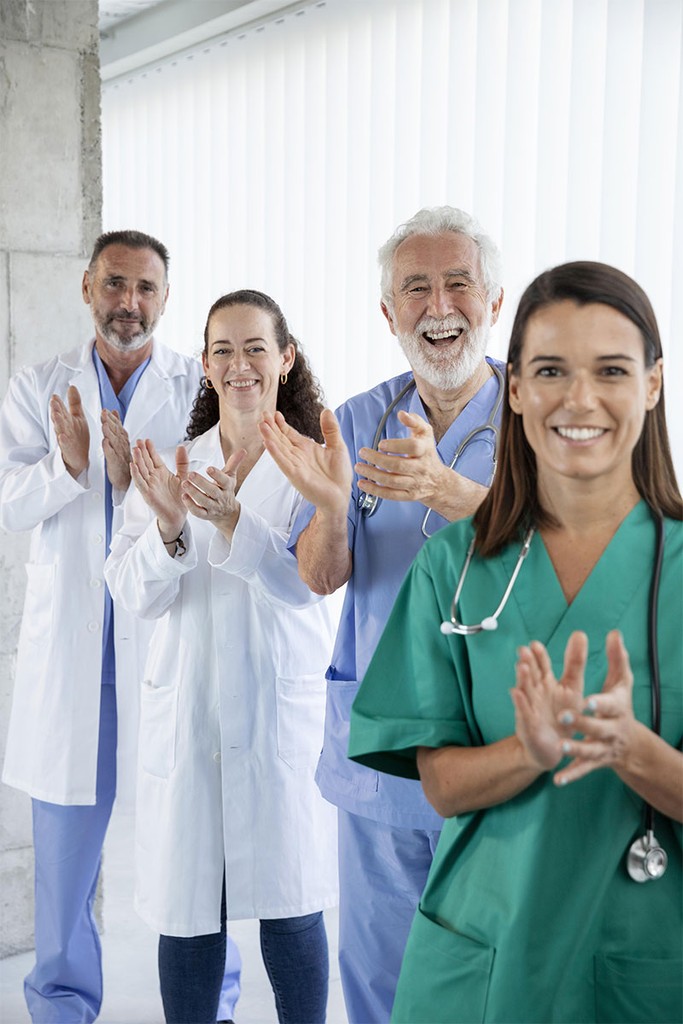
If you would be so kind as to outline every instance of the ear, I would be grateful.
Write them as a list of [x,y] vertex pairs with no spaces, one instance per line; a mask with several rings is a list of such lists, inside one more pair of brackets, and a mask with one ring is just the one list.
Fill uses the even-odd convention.
[[491,327],[497,322],[502,305],[504,296],[504,290],[501,288],[497,299],[492,302],[491,309]]
[[381,300],[380,307],[388,323],[392,334],[396,335],[396,331],[392,314],[385,303]]
[[513,412],[519,415],[522,411],[522,403],[519,395],[520,379],[518,375],[512,372],[512,363],[507,365],[508,388],[509,404]]
[[82,294],[85,304],[91,304],[90,285],[89,276],[89,272],[90,271],[86,270],[83,275],[82,284]]
[[206,353],[202,350],[201,357],[203,370],[205,377],[208,373],[208,363]]
[[648,377],[646,385],[647,392],[646,401],[646,409],[649,411],[656,407],[660,398],[662,389],[663,371],[663,361],[661,356],[648,371]]
[[162,303],[161,311],[160,316],[165,312],[166,304],[168,299],[169,291],[169,286],[167,283],[166,287],[165,292]]
[[281,372],[284,373],[289,373],[293,366],[296,358],[296,351],[295,346],[290,343],[281,354],[283,362]]

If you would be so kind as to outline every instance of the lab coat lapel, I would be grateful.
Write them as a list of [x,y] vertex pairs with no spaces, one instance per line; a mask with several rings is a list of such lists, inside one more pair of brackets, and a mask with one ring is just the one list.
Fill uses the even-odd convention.
[[[99,437],[101,406],[99,391],[99,384],[92,354],[94,341],[62,355],[60,358],[63,364],[71,370],[69,386],[74,385],[79,391],[84,409],[88,418],[91,434],[95,426]],[[66,404],[67,400],[66,392],[61,398]]]
[[[150,363],[139,379],[126,414],[125,425],[131,444],[137,439],[149,436],[151,432],[151,424],[158,415],[160,410],[172,395],[173,385],[166,356],[168,351],[155,343]],[[185,433],[187,423],[178,423],[178,440],[180,441]]]

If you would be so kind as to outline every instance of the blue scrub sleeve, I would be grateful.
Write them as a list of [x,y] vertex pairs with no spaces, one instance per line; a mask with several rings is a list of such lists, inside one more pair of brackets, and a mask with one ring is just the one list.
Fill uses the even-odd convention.
[[465,651],[439,631],[443,617],[423,549],[417,558],[403,584],[386,627],[352,707],[349,757],[373,769],[412,779],[419,778],[416,762],[417,747],[470,746],[479,742],[473,737],[459,676],[466,672]]

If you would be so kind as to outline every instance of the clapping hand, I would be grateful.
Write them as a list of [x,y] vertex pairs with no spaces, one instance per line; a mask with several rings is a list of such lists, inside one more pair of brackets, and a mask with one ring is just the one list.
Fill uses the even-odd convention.
[[584,674],[588,650],[587,636],[580,631],[570,635],[565,651],[563,674],[559,680],[555,678],[549,656],[544,645],[537,640],[519,649],[516,667],[516,685],[511,694],[515,710],[516,734],[526,751],[532,766],[543,771],[553,769],[568,751],[566,745],[574,729],[575,717],[580,714],[583,700]]
[[278,466],[292,484],[310,503],[323,510],[339,510],[345,518],[351,493],[352,469],[348,452],[337,421],[331,410],[325,409],[321,414],[320,421],[324,442],[324,446],[301,434],[287,423],[281,413],[277,412],[272,416],[265,416],[259,426],[266,448]]
[[221,470],[211,466],[207,470],[210,479],[194,472],[183,481],[181,491],[181,500],[184,509],[196,517],[211,522],[230,541],[239,517],[240,505],[236,498],[236,470],[247,454],[246,449],[239,449],[230,456]]
[[131,477],[130,469],[131,457],[131,452],[128,434],[124,427],[116,410],[103,409],[101,415],[103,442],[103,450],[106,462],[107,474],[113,488],[125,492],[129,485]]
[[186,520],[186,509],[182,499],[181,490],[183,482],[187,477],[189,462],[186,449],[181,445],[176,450],[176,474],[172,473],[158,454],[152,441],[149,439],[137,441],[132,451],[131,474],[136,487],[145,501],[156,515],[160,534],[165,543],[169,543],[178,537]]
[[69,473],[76,479],[89,465],[89,428],[78,389],[72,385],[67,390],[67,406],[56,393],[51,397],[49,406],[51,419],[64,463]]

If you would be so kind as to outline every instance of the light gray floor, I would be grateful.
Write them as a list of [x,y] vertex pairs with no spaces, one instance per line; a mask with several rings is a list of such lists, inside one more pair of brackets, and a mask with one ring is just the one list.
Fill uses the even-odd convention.
[[[156,966],[156,936],[139,920],[132,906],[132,819],[115,813],[112,818],[105,847],[105,884],[103,949],[104,1001],[98,1024],[163,1024]],[[273,1024],[277,1021],[271,989],[261,961],[257,921],[239,921],[232,925],[231,932],[239,947],[243,962],[242,993],[236,1012],[236,1024]],[[0,1021],[4,1024],[31,1024],[23,998],[22,983],[33,962],[32,953],[27,953],[0,960]],[[338,913],[334,910],[325,913],[330,952],[330,993],[328,1007],[328,1024],[346,1024],[337,960]]]

